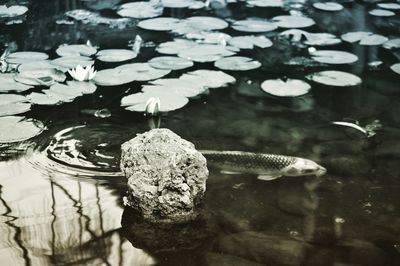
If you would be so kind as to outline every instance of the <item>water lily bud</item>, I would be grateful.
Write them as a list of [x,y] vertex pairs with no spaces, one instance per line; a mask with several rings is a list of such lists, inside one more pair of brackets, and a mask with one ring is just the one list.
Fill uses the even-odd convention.
[[158,98],[152,97],[148,99],[145,106],[145,114],[154,116],[159,114],[160,112],[160,99]]

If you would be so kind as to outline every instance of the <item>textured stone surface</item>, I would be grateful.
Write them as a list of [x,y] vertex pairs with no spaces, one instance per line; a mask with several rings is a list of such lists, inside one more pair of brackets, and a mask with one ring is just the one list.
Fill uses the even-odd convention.
[[202,154],[196,150],[193,144],[183,139],[168,129],[154,129],[142,134],[140,134],[122,145],[121,165],[121,169],[128,179],[128,196],[125,204],[140,212],[145,217],[151,219],[161,219],[184,220],[188,219],[195,214],[195,207],[201,200],[206,188],[206,182],[208,175],[206,160]]

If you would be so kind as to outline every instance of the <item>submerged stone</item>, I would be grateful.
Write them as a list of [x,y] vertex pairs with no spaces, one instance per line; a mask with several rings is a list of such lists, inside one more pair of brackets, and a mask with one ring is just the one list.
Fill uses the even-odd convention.
[[153,221],[181,221],[190,220],[197,215],[195,210],[202,198],[206,188],[206,182],[208,175],[208,170],[206,164],[206,160],[202,154],[195,149],[193,144],[183,139],[168,129],[153,129],[130,140],[122,145],[121,165],[120,166],[122,171],[128,179],[128,195],[125,204],[131,207],[142,214],[144,218]]

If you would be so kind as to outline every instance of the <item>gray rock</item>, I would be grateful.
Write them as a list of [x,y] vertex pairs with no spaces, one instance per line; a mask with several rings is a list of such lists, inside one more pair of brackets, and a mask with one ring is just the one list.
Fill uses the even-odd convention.
[[140,134],[122,145],[122,149],[121,162],[120,166],[122,171],[128,179],[128,195],[125,201],[125,204],[142,213],[143,217],[153,220],[176,221],[189,220],[196,215],[195,208],[200,202],[206,189],[206,181],[208,177],[208,171],[205,158],[201,153],[196,150],[193,144],[183,139],[168,129],[154,129],[142,134]]

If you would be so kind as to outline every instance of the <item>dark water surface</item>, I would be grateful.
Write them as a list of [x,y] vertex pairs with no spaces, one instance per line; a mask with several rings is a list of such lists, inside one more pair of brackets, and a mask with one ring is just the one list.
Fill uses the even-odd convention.
[[[214,90],[198,99],[192,100],[183,109],[161,116],[161,127],[169,128],[201,149],[250,151],[290,155],[312,159],[327,168],[327,174],[319,179],[310,177],[284,178],[269,182],[258,180],[252,175],[226,175],[210,168],[203,216],[192,223],[169,227],[165,225],[149,226],[123,207],[122,198],[125,194],[125,179],[118,174],[120,145],[137,134],[149,130],[154,121],[140,113],[128,112],[119,105],[123,96],[140,90],[140,82],[114,87],[99,87],[94,94],[77,98],[74,102],[55,106],[36,106],[25,116],[41,120],[48,128],[43,134],[24,142],[0,146],[0,265],[154,265],[281,265],[400,265],[400,77],[388,67],[399,60],[399,51],[389,51],[377,46],[363,46],[344,43],[327,48],[352,52],[359,57],[359,62],[350,65],[303,67],[287,67],[282,63],[297,52],[275,43],[272,48],[249,50],[243,54],[259,60],[264,64],[260,69],[242,72],[226,71],[237,79],[236,84]],[[46,51],[53,59],[58,45],[90,42],[103,48],[124,48],[139,33],[146,42],[158,43],[172,39],[172,35],[138,29],[132,24],[124,28],[85,24],[75,21],[72,25],[56,24],[68,10],[106,5],[111,7],[122,1],[106,1],[45,0],[39,1],[22,1],[30,8],[25,23],[0,27],[0,44],[15,42],[19,51]],[[327,32],[339,35],[351,31],[368,30],[393,38],[400,36],[399,12],[392,18],[372,17],[366,13],[375,6],[371,3],[346,1],[344,10],[337,13],[322,12],[312,8],[310,2],[296,1],[317,24],[306,30],[313,32]],[[330,87],[311,83],[312,91],[307,95],[291,99],[273,98],[260,90],[260,83],[268,78],[288,77],[304,79],[305,74],[328,69],[350,72],[362,78],[362,84],[354,87]],[[165,9],[164,15],[182,18],[193,15],[207,15],[238,19],[254,16],[268,18],[288,12],[278,8],[248,8],[241,2],[195,11],[184,9]],[[373,139],[353,129],[331,125],[331,121],[358,120],[362,126],[379,119],[383,127]],[[146,47],[133,62],[145,62],[156,55],[153,47]],[[214,69],[213,64],[197,63],[192,69],[173,72],[169,77],[175,77],[187,71],[203,68]],[[111,117],[95,117],[92,111],[104,108],[111,112]],[[383,65],[376,69],[369,67],[368,62],[383,60]],[[103,16],[118,17],[112,9],[99,11]],[[96,70],[106,67],[96,62]],[[229,28],[226,33],[239,35]]]

